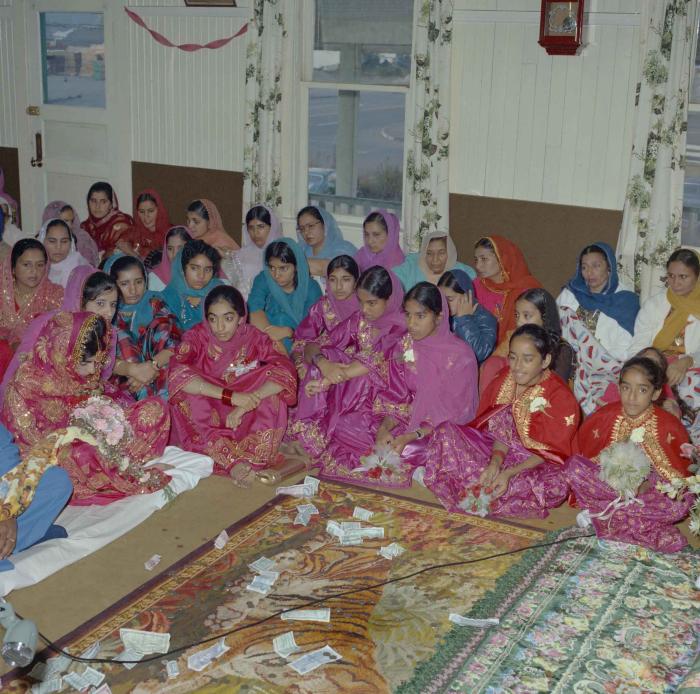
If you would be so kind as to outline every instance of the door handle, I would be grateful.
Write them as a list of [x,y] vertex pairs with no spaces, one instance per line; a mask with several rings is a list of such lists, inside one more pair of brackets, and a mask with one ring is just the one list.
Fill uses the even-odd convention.
[[43,146],[42,135],[39,131],[35,135],[35,155],[30,161],[31,167],[42,167],[43,163]]

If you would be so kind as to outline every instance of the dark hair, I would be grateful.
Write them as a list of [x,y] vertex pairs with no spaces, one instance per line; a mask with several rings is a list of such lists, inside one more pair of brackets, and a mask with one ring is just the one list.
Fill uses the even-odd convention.
[[557,345],[552,339],[547,330],[540,326],[533,324],[526,324],[517,328],[513,333],[508,344],[511,344],[518,337],[523,336],[528,338],[534,345],[543,360],[549,355],[551,356],[550,367],[553,367],[557,354]]
[[375,211],[370,213],[369,213],[363,222],[363,226],[368,223],[374,222],[379,224],[383,228],[386,233],[388,233],[388,227],[385,218],[381,212]]
[[136,205],[137,209],[142,202],[149,201],[154,203],[157,208],[158,206],[158,202],[155,197],[151,194],[147,192],[143,192],[136,198]]
[[106,340],[107,328],[106,323],[101,316],[94,316],[95,320],[92,324],[92,329],[87,334],[83,343],[83,347],[81,357],[82,360],[86,360],[96,356],[97,352],[106,350]]
[[256,205],[248,211],[245,217],[245,224],[247,225],[254,220],[258,220],[269,226],[273,225],[270,213],[263,205]]
[[668,367],[668,361],[666,357],[663,352],[659,349],[653,346],[649,346],[641,350],[634,355],[634,357],[643,357],[645,353],[649,352],[653,352],[657,357],[659,363],[665,374]]
[[484,248],[493,252],[496,253],[496,250],[491,240],[486,237],[482,237],[475,244],[474,248]]
[[291,247],[284,241],[274,241],[265,248],[265,264],[269,264],[270,259],[275,258],[280,260],[281,262],[291,264],[297,267],[297,260]]
[[595,244],[591,244],[593,245],[586,246],[581,252],[579,256],[580,260],[585,255],[592,253],[596,253],[602,255],[605,260],[607,266],[609,271],[613,270],[610,266],[606,252],[599,246]]
[[89,276],[84,283],[82,291],[81,302],[81,307],[83,310],[87,303],[96,299],[102,294],[113,289],[117,290],[119,296],[119,290],[114,278],[102,271],[96,271]]
[[201,240],[189,240],[181,250],[181,264],[183,272],[190,261],[198,255],[203,255],[212,262],[213,268],[213,276],[218,275],[220,268],[221,260],[221,256],[218,250],[212,246]]
[[621,369],[619,377],[620,384],[624,375],[629,369],[636,369],[642,371],[651,383],[654,390],[662,389],[666,381],[666,374],[662,367],[653,360],[647,357],[643,357],[635,356],[625,362]]
[[378,265],[369,268],[360,275],[357,285],[357,289],[363,289],[373,296],[385,300],[391,297],[393,288],[390,273],[383,267]]
[[212,305],[221,301],[225,301],[232,307],[239,317],[244,317],[246,312],[245,309],[245,302],[240,292],[234,287],[221,284],[210,291],[205,299],[204,306],[204,312],[205,318],[208,314],[209,310]]
[[11,267],[14,269],[19,258],[28,250],[40,250],[46,263],[48,261],[48,256],[45,248],[42,243],[36,239],[30,238],[19,239],[13,246],[11,253]]
[[55,227],[60,226],[64,228],[68,235],[69,239],[72,239],[72,232],[68,224],[63,220],[59,218],[56,218],[49,221],[46,227],[46,233],[48,234],[49,229]]
[[322,223],[326,224],[325,223],[320,211],[316,206],[309,205],[302,208],[297,214],[297,225],[301,216],[305,214],[309,214]]
[[450,289],[455,292],[462,295],[466,294],[466,293],[457,280],[452,271],[448,270],[442,274],[438,281],[437,286],[440,287],[444,287]]
[[187,212],[191,212],[196,214],[206,221],[209,221],[209,214],[207,209],[203,202],[199,198],[190,203],[187,208]]
[[332,259],[327,266],[327,276],[328,278],[335,269],[343,269],[354,277],[356,284],[359,277],[359,268],[355,260],[350,255],[339,255]]
[[409,300],[414,300],[422,306],[436,315],[439,315],[442,311],[442,298],[439,289],[431,283],[423,281],[413,286],[405,295],[403,302],[404,307]]
[[59,215],[65,212],[70,211],[72,212],[75,217],[75,211],[71,205],[69,204],[65,204],[59,211]]
[[188,231],[186,227],[182,225],[176,225],[178,226],[171,227],[166,234],[165,240],[167,247],[167,242],[174,236],[179,236],[183,241],[187,242],[192,240],[192,238]]
[[558,341],[561,336],[561,327],[557,304],[553,296],[546,290],[542,288],[534,288],[525,291],[519,295],[516,301],[524,300],[533,304],[537,309],[542,317],[543,327],[547,330],[554,341]]
[[88,190],[87,199],[88,205],[91,197],[93,193],[98,192],[104,192],[112,203],[114,206],[114,191],[112,186],[108,183],[104,181],[99,181],[92,184]]
[[139,268],[145,281],[147,278],[146,271],[142,262],[134,256],[126,255],[116,259],[110,268],[110,275],[115,282],[118,281],[118,277],[120,273],[128,270],[134,267]]
[[667,270],[671,262],[681,262],[693,272],[696,277],[700,277],[700,261],[696,253],[688,249],[681,248],[674,251],[669,258],[666,265]]

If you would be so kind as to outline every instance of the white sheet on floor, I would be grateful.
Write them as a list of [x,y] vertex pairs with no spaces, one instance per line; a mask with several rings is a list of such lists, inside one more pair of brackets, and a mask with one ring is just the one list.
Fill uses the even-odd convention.
[[[0,595],[5,596],[11,591],[35,584],[52,574],[105,546],[134,528],[167,503],[168,498],[164,489],[150,494],[128,497],[105,506],[67,506],[55,522],[64,527],[68,533],[67,538],[49,540],[9,557],[15,566],[14,570],[0,572]],[[168,488],[176,494],[193,489],[202,478],[212,475],[213,463],[211,458],[169,446],[160,459],[152,461],[149,465],[160,463],[174,466],[168,472],[172,478]]]

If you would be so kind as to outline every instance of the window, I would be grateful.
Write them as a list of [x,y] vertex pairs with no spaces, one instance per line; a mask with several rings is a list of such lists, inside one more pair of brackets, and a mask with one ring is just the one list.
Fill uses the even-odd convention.
[[686,147],[686,158],[682,229],[682,244],[692,246],[700,247],[700,51],[696,45],[695,68],[691,75],[691,84],[688,115],[688,125]]
[[410,78],[413,3],[405,0],[316,0],[314,16],[314,41],[304,84],[308,99],[308,201],[332,212],[363,217],[373,208],[384,207],[400,214],[403,188],[405,100]]
[[43,88],[43,100],[44,104],[105,108],[105,66],[103,13],[59,12],[41,12],[40,17]]

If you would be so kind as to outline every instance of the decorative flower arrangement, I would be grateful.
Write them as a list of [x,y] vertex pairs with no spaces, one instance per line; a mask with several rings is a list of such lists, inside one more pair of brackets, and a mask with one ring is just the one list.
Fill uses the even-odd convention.
[[[628,500],[635,497],[640,486],[649,476],[651,469],[650,461],[644,452],[635,443],[631,437],[628,441],[615,443],[602,451],[599,457],[600,465],[599,478],[613,488],[623,499]],[[640,427],[631,433],[639,432]]]
[[635,443],[643,443],[646,434],[646,430],[643,426],[633,429],[630,435],[629,440]]
[[550,405],[549,401],[545,397],[538,396],[533,399],[530,403],[529,409],[530,413],[540,412],[544,412]]
[[477,484],[464,490],[461,494],[458,506],[467,513],[484,517],[489,514],[492,495],[492,490],[489,486],[483,488]]
[[695,501],[689,512],[689,531],[695,535],[700,535],[700,476],[699,471],[700,449],[692,444],[686,443],[681,445],[681,455],[691,460],[688,470],[692,475],[684,478],[675,478],[670,482],[658,482],[656,489],[674,500],[683,494],[688,493],[695,495]]
[[354,472],[361,473],[366,473],[369,478],[377,480],[391,480],[396,478],[400,470],[404,467],[401,461],[400,455],[393,449],[386,447],[380,447],[370,454],[360,458],[361,466],[354,469]]

